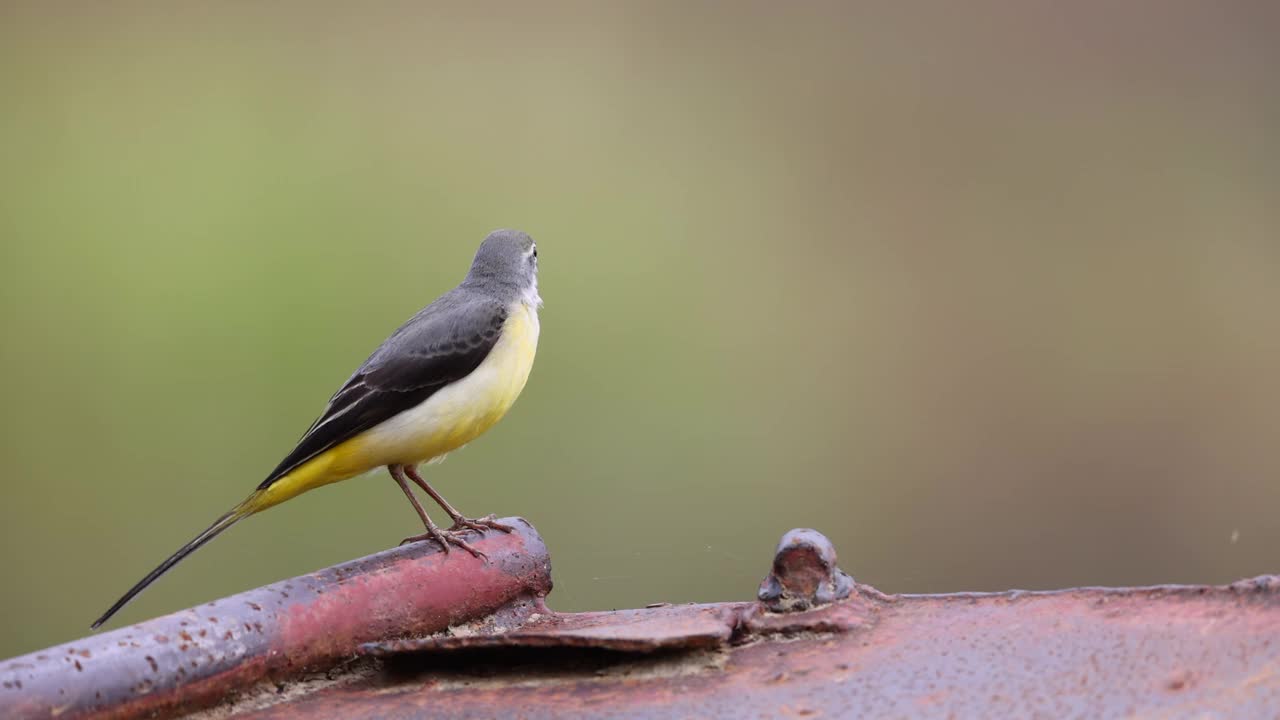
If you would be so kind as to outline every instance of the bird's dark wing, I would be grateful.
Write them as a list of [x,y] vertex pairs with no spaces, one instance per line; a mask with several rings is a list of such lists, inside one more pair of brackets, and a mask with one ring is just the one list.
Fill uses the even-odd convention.
[[297,467],[327,450],[423,402],[440,389],[467,376],[481,364],[498,340],[507,317],[507,308],[495,300],[449,294],[429,306],[396,331],[352,376],[332,398],[324,412],[304,435],[295,448],[258,487],[264,489]]

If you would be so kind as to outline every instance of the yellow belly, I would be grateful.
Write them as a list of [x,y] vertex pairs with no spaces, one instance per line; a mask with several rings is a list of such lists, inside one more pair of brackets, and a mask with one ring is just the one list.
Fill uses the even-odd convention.
[[334,447],[303,464],[248,500],[249,512],[256,512],[284,501],[313,488],[347,479],[386,465],[419,463],[436,459],[470,442],[498,422],[513,405],[526,383],[534,361],[539,333],[539,323],[535,308],[517,302],[498,341],[483,362],[468,376],[441,389],[424,402]]

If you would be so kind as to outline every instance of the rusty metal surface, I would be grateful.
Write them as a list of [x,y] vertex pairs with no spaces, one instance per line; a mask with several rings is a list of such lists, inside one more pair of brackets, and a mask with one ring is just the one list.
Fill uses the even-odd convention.
[[854,585],[853,579],[838,567],[836,549],[827,538],[816,530],[805,528],[788,531],[781,539],[776,549],[772,568],[758,589],[757,598],[769,611],[780,612],[803,610],[849,597]]
[[390,657],[413,653],[437,653],[460,649],[509,647],[528,648],[573,647],[644,653],[668,649],[714,648],[727,643],[731,638],[742,610],[750,605],[726,603],[696,606],[668,606],[637,610],[564,614],[545,611],[534,614],[516,629],[502,633],[452,634],[367,644],[361,648],[362,653],[377,657]]
[[[825,608],[837,599],[848,598],[854,586],[853,579],[838,568],[836,551],[828,539],[814,529],[796,529],[785,534],[777,547],[771,570],[759,589],[760,603],[724,603],[675,606],[663,603],[643,609],[563,614],[540,608],[515,628],[489,625],[456,629],[433,636],[369,643],[361,647],[362,654],[384,658],[412,654],[442,653],[454,650],[492,648],[582,648],[646,654],[671,649],[691,650],[720,647],[747,635],[759,636],[807,631],[844,632],[870,620],[866,603],[852,602]],[[818,611],[798,616],[795,610],[812,608]]]
[[[363,682],[313,692],[287,703],[231,715],[259,720],[318,716],[351,718],[574,717],[643,718],[855,717],[968,718],[1009,717],[1046,718],[1153,717],[1265,718],[1280,716],[1280,583],[1268,576],[1224,587],[1167,587],[893,597],[870,590],[824,609],[786,614],[788,629],[763,636],[741,626],[716,650],[698,644],[684,652],[547,655],[545,651],[496,650],[453,658],[407,652]],[[676,606],[662,620],[684,623],[683,612],[702,617],[711,606]],[[848,614],[842,629],[831,617]]]
[[107,633],[0,662],[0,718],[34,718],[91,716],[119,718],[171,714],[222,701],[230,694],[267,679],[288,678],[310,670],[330,668],[353,655],[361,644],[409,635],[430,634],[459,623],[501,611],[512,620],[541,606],[540,598],[550,591],[549,559],[543,541],[525,520],[507,517],[514,533],[488,532],[474,544],[489,556],[487,562],[460,551],[447,556],[433,543],[415,543]]
[[[541,598],[549,588],[545,552],[530,528],[517,537],[489,536],[482,547],[499,561],[487,569],[418,557],[384,561],[436,569],[396,570],[336,601],[308,598],[302,610],[275,609],[275,632],[195,685],[151,689],[142,700],[127,696],[123,705],[101,704],[109,717],[153,711],[157,716],[185,714],[174,698],[210,699],[221,691],[229,701],[193,714],[201,720],[311,718],[577,718],[909,717],[913,718],[1280,717],[1280,578],[1265,576],[1219,587],[1080,588],[1058,591],[893,596],[856,583],[837,567],[834,547],[816,530],[793,531],[783,537],[755,602],[656,606],[639,610],[560,614],[547,609]],[[211,622],[211,607],[230,619],[233,604],[245,594],[160,620]],[[101,657],[78,655],[83,642],[41,653],[47,668]],[[84,665],[40,689],[74,688],[81,698],[102,688],[66,680],[90,669]],[[323,573],[327,596],[353,581]],[[489,610],[500,586],[510,592],[508,603]],[[378,577],[382,555],[358,573]],[[166,644],[165,673],[175,672],[173,649]],[[20,670],[9,662],[1,670],[7,683]],[[280,595],[284,583],[254,592]],[[431,582],[446,582],[452,589],[433,592]],[[479,592],[486,601],[468,600],[461,592]],[[520,580],[505,586],[496,572]],[[133,667],[115,673],[143,678]]]

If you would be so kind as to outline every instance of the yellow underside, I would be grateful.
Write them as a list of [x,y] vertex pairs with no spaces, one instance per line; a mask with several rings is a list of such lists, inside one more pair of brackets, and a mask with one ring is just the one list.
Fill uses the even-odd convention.
[[285,501],[314,488],[351,478],[380,467],[393,464],[416,464],[440,458],[470,442],[498,422],[510,408],[526,384],[535,356],[539,332],[536,310],[518,302],[506,324],[500,338],[481,365],[468,376],[438,391],[426,401],[318,455],[247,499],[240,510],[245,515],[255,513]]

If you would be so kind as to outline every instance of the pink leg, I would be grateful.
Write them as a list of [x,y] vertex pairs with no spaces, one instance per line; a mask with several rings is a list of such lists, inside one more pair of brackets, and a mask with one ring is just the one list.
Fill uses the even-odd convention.
[[450,544],[456,545],[468,551],[473,555],[482,559],[486,558],[485,554],[472,546],[460,537],[461,533],[454,529],[446,530],[440,530],[430,518],[410,488],[405,478],[406,466],[398,465],[389,465],[388,470],[410,501],[426,528],[426,532],[420,535],[404,538],[400,544],[425,540],[433,540],[440,544],[446,555],[451,551]]
[[491,528],[506,532],[512,532],[514,527],[497,522],[493,515],[472,519],[466,518],[449,503],[420,476],[414,466],[404,465],[403,469],[408,478],[421,487],[450,516],[454,523],[450,530],[472,529],[482,532]]

